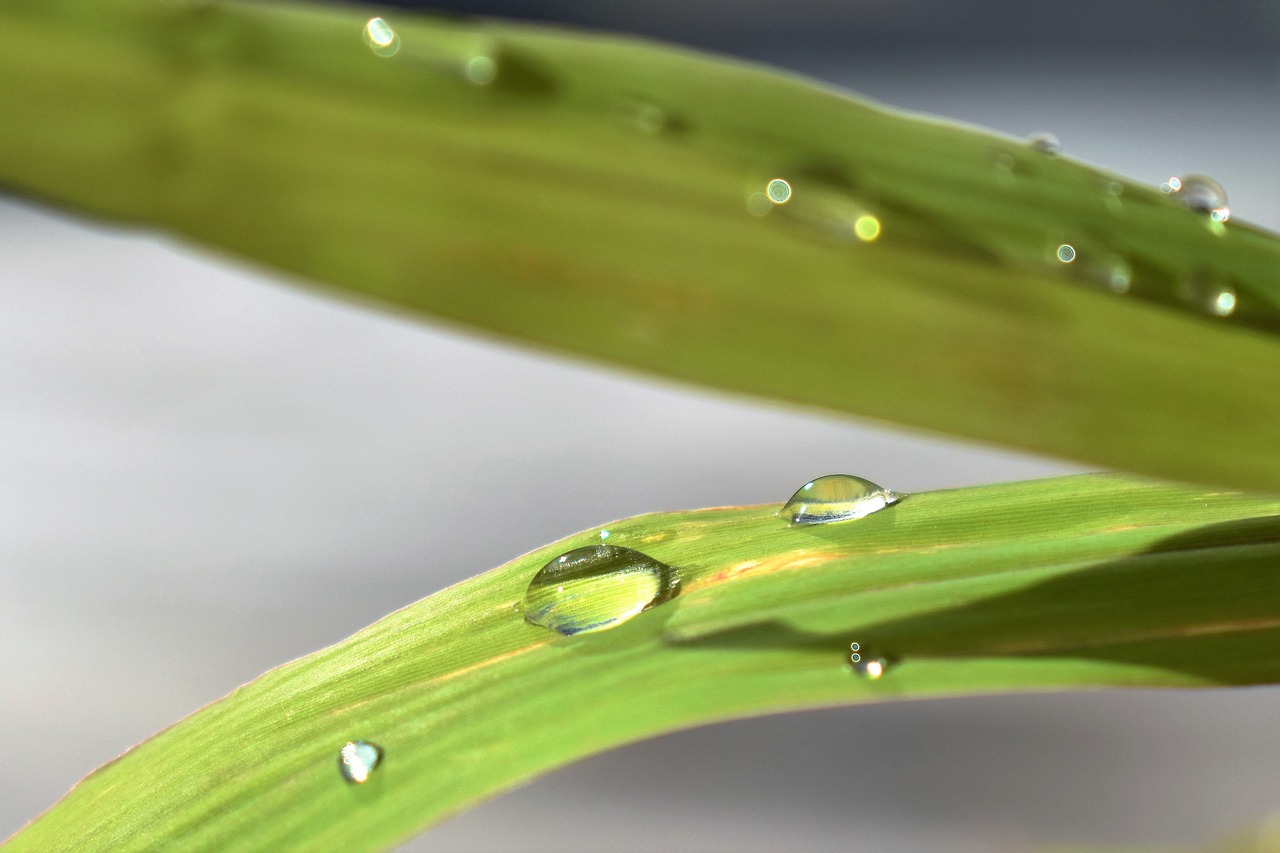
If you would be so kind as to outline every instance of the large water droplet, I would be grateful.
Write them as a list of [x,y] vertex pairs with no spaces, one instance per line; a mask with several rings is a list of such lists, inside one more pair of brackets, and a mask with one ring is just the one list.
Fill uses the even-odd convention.
[[679,577],[673,568],[635,550],[611,545],[595,545],[572,550],[547,563],[532,579],[524,596],[523,605],[525,620],[567,636],[609,629],[629,620],[649,608],[668,601],[678,593]]
[[339,757],[339,768],[344,778],[349,783],[360,784],[366,781],[382,760],[383,750],[375,744],[362,740],[350,741],[341,749]]
[[1063,243],[1058,246],[1056,250],[1056,256],[1059,262],[1066,264],[1074,262],[1077,254],[1075,248],[1071,244]]
[[794,525],[819,524],[859,519],[878,511],[899,500],[900,496],[868,480],[852,475],[839,474],[820,477],[802,486],[781,509],[780,515]]
[[1056,157],[1062,153],[1062,146],[1058,138],[1052,133],[1043,132],[1035,134],[1028,138],[1028,142],[1032,148],[1042,153],[1052,157]]
[[1228,221],[1230,215],[1226,193],[1221,184],[1209,177],[1202,175],[1189,175],[1171,178],[1161,186],[1162,191],[1170,194],[1191,209],[1208,214],[1212,221],[1220,223]]
[[387,57],[393,56],[400,50],[400,40],[398,35],[383,18],[376,17],[369,20],[364,27],[364,39],[374,53],[380,56]]

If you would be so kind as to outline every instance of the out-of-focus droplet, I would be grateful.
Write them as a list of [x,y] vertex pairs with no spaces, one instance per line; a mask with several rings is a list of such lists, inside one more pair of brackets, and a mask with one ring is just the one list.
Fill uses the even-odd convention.
[[1224,223],[1231,217],[1225,190],[1217,181],[1205,175],[1188,175],[1180,177],[1173,177],[1161,185],[1161,189],[1191,209],[1207,214],[1214,223]]
[[464,76],[471,84],[480,87],[488,86],[496,80],[498,73],[498,61],[491,50],[476,53],[466,60],[464,67]]
[[1235,289],[1226,281],[1209,270],[1200,269],[1185,277],[1180,283],[1179,292],[1183,300],[1194,309],[1219,317],[1228,317],[1236,312],[1238,305],[1238,297]]
[[1052,133],[1043,132],[1035,134],[1028,138],[1028,142],[1032,148],[1042,153],[1051,157],[1056,157],[1060,155],[1062,151],[1062,146],[1058,138]]
[[360,784],[366,782],[382,760],[383,750],[375,744],[362,740],[350,741],[340,750],[339,759],[339,768],[344,779],[349,783]]
[[1132,285],[1132,269],[1122,256],[1113,254],[1103,257],[1099,263],[1088,268],[1100,282],[1114,292],[1119,293],[1127,293]]
[[1056,250],[1056,256],[1059,262],[1066,264],[1074,262],[1077,256],[1076,249],[1071,244],[1063,243],[1058,246]]
[[364,37],[371,50],[376,54],[383,57],[393,56],[400,50],[400,40],[398,35],[390,25],[381,17],[376,17],[369,20],[364,27]]
[[853,673],[871,680],[876,680],[882,677],[887,670],[888,666],[887,660],[882,657],[864,657],[859,660],[852,662]]
[[792,193],[791,185],[785,180],[780,178],[776,178],[769,181],[766,187],[766,194],[768,198],[772,203],[781,205],[786,203],[791,199]]
[[876,217],[870,214],[863,214],[854,219],[853,226],[853,230],[856,237],[863,242],[871,242],[875,240],[880,236],[881,230],[880,220]]
[[605,630],[626,622],[645,610],[670,600],[678,593],[679,579],[674,569],[640,552],[621,547],[601,544],[572,550],[550,561],[534,576],[526,591],[523,602],[524,618],[528,623],[551,629],[566,636]]
[[794,525],[807,525],[846,521],[863,518],[898,501],[900,496],[866,479],[852,475],[838,474],[820,477],[805,484],[789,499],[780,512],[780,516]]
[[762,217],[768,214],[772,208],[773,204],[765,193],[761,192],[753,192],[748,195],[746,203],[748,212],[753,216]]

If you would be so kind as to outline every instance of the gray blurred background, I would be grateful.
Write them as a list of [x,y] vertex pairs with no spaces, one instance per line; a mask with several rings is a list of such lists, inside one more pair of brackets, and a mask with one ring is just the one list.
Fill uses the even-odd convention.
[[[780,500],[812,475],[848,470],[907,491],[1067,473],[1078,466],[676,385],[534,352],[322,298],[297,285],[158,236],[102,227],[15,199],[0,199],[0,720],[10,771],[0,775],[0,838],[10,834],[100,762],[274,665],[339,640],[389,611],[553,539],[618,517],[652,510]],[[577,764],[453,820],[409,845],[412,850],[713,849],[1020,849],[1041,842],[1188,844],[1252,824],[1280,810],[1280,688],[957,699],[821,711],[716,726],[630,747]],[[1047,129],[1061,136],[1067,153],[1154,184],[1176,173],[1207,172],[1226,184],[1234,216],[1280,229],[1280,5],[1263,2],[951,3],[933,0],[622,2],[525,2],[433,4],[614,28],[782,64],[900,107],[944,115],[1020,136]],[[495,494],[511,508],[499,526],[488,522]]]

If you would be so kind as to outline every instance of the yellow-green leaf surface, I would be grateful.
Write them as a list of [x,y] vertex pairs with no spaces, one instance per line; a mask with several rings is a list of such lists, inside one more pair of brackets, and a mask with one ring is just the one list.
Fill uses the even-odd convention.
[[[953,694],[1100,687],[1240,685],[1280,681],[1280,499],[1146,483],[1116,476],[1088,476],[916,494],[858,521],[794,527],[778,517],[778,505],[647,515],[609,525],[608,543],[642,552],[679,572],[679,594],[614,628],[566,637],[525,621],[518,608],[531,577],[559,553],[601,542],[598,529],[558,542],[399,610],[340,644],[273,670],[96,771],[10,842],[11,850],[379,849],[538,773],[618,744],[709,721],[798,708]],[[338,750],[352,738],[382,746],[384,758],[366,785],[347,785],[338,771]],[[866,658],[887,660],[884,676],[872,680],[849,671],[848,656],[855,641]]]
[[365,34],[368,9],[152,0],[8,0],[0,9],[0,181],[19,192],[162,228],[381,303],[683,379],[930,428],[1157,475],[1244,487],[1280,489],[1280,396],[1266,392],[1280,371],[1280,240],[1233,218],[1224,223],[1167,195],[1011,139],[883,109],[783,73],[635,41],[484,22],[385,13],[396,38],[383,48]]

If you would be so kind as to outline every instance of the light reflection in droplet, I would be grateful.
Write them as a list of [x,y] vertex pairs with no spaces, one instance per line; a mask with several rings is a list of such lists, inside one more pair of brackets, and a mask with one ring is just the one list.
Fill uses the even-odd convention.
[[1076,258],[1076,250],[1072,245],[1064,243],[1056,249],[1056,256],[1059,261],[1063,263],[1072,263]]
[[369,20],[364,27],[364,39],[374,53],[383,57],[393,56],[399,51],[400,45],[399,36],[383,18],[376,17]]
[[1229,288],[1224,288],[1213,301],[1211,310],[1218,316],[1224,317],[1231,315],[1235,311],[1237,303],[1237,298],[1235,292]]

